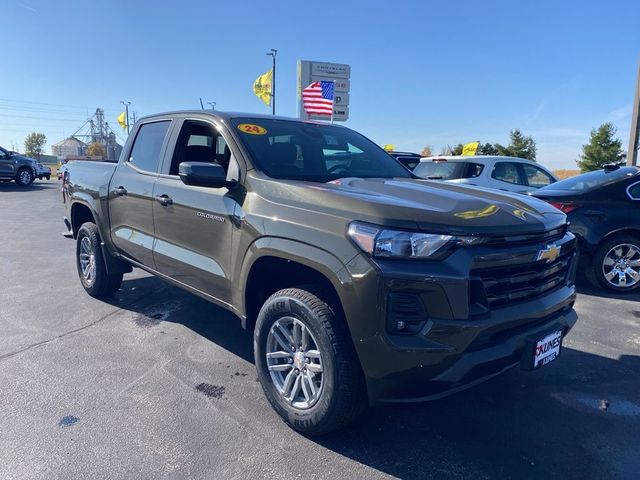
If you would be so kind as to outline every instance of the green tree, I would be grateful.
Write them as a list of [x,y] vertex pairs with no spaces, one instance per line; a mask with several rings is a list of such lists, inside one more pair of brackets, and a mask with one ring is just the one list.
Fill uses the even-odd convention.
[[499,155],[498,150],[495,145],[494,145],[490,143],[486,143],[480,145],[477,152],[478,155]]
[[25,153],[27,156],[34,157],[39,160],[43,153],[44,147],[47,141],[46,135],[41,133],[33,132],[27,136],[25,140]]
[[106,155],[106,151],[105,146],[101,144],[96,142],[92,142],[94,143],[89,144],[87,148],[87,156],[105,157]]
[[536,155],[537,151],[536,144],[532,137],[524,135],[518,128],[510,132],[510,143],[506,149],[496,143],[496,148],[503,151],[502,155],[506,155],[519,158],[524,158],[536,161]]
[[451,154],[452,155],[462,155],[462,153],[464,146],[462,143],[458,143],[458,144],[454,146],[452,151]]
[[622,148],[622,140],[614,138],[616,130],[612,123],[605,123],[596,129],[591,130],[589,143],[583,145],[583,152],[580,157],[576,162],[582,172],[586,172],[603,168],[606,165],[619,163],[625,159],[626,155]]

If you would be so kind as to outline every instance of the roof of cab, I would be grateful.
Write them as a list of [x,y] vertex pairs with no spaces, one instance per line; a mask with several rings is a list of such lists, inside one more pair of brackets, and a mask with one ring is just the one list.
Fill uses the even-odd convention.
[[[245,118],[271,120],[290,121],[301,122],[315,124],[328,125],[324,122],[315,120],[302,120],[298,118],[282,116],[277,116],[266,114],[262,114],[242,112],[228,112],[208,109],[206,110],[195,110],[184,110],[164,112],[156,114],[148,115],[139,119],[136,123],[147,120],[170,117],[182,117],[192,115],[202,116],[203,115],[217,118],[227,122],[235,118]],[[333,126],[344,128],[342,125],[337,125],[333,124]]]

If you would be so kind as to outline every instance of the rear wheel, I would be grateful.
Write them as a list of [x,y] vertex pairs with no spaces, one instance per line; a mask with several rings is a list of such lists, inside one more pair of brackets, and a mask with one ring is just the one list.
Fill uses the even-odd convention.
[[123,278],[123,274],[108,274],[103,257],[98,228],[94,223],[87,222],[82,225],[78,232],[77,238],[76,251],[77,268],[80,280],[85,291],[90,295],[97,298],[109,296],[119,289]]
[[344,319],[320,296],[300,288],[291,288],[276,292],[265,302],[258,316],[254,339],[254,351],[259,380],[269,402],[286,423],[299,432],[311,435],[319,435],[340,429],[354,421],[367,407],[366,390],[362,373]]
[[28,168],[21,168],[17,173],[15,180],[16,183],[21,186],[27,186],[33,183],[35,179],[33,172]]
[[629,292],[640,288],[640,240],[630,235],[620,235],[607,240],[600,245],[595,253],[589,276],[595,286],[616,292]]

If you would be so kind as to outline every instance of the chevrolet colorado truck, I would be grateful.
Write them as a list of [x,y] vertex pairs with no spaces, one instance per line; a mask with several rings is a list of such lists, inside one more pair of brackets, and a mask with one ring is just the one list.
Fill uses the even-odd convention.
[[72,161],[63,181],[67,236],[75,238],[78,276],[87,293],[97,298],[115,293],[126,274],[136,266],[233,312],[254,335],[254,354],[258,377],[268,401],[289,426],[305,434],[323,434],[351,423],[370,403],[433,399],[466,388],[515,366],[532,371],[560,355],[562,340],[578,319],[574,311],[576,247],[564,214],[543,201],[509,193],[418,179],[374,143],[349,128],[278,117],[203,111],[183,111],[149,116],[136,122],[118,163]]

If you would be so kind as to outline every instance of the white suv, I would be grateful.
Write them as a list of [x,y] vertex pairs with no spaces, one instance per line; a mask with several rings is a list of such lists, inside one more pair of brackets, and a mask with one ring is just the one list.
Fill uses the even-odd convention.
[[440,156],[436,157],[423,157],[412,173],[423,178],[433,180],[443,180],[456,183],[478,186],[507,191],[525,193],[550,184],[558,180],[551,172],[534,161],[525,159],[501,156]]

